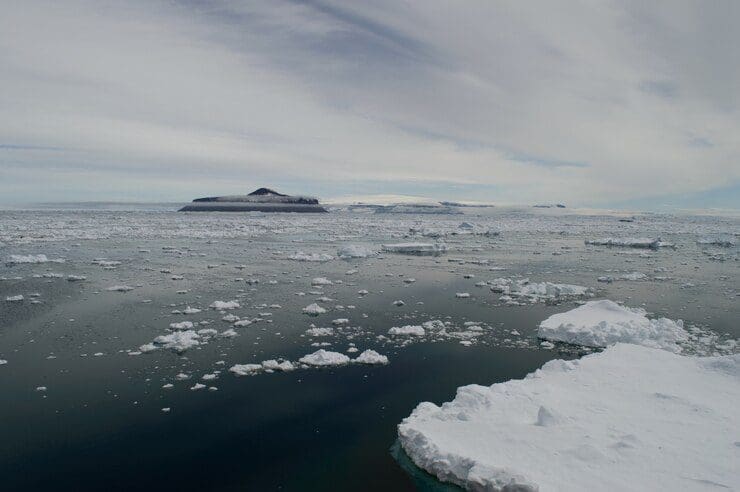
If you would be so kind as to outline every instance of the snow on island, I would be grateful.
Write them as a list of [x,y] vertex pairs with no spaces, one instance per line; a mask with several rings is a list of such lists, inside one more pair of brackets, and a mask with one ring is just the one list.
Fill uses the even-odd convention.
[[242,212],[249,211],[266,212],[324,213],[328,211],[320,205],[317,198],[304,196],[291,196],[279,193],[269,188],[260,188],[247,195],[239,195],[199,198],[193,200],[192,204],[184,206],[179,210],[188,212],[197,211]]
[[591,347],[605,347],[620,342],[637,344],[676,352],[680,352],[681,348],[678,343],[688,340],[688,334],[684,329],[682,320],[674,321],[666,318],[648,319],[644,309],[624,307],[610,300],[590,301],[579,307],[566,312],[553,315],[540,323],[537,336],[543,339]]
[[439,407],[429,402],[421,403],[398,427],[399,442],[416,465],[439,478],[470,490],[515,491],[557,490],[580,491],[607,490],[740,490],[740,470],[738,464],[740,417],[740,355],[701,358],[681,356],[666,351],[628,344],[617,344],[601,353],[589,355],[575,361],[553,360],[522,380],[514,380],[489,386],[470,385],[459,388],[455,399]]

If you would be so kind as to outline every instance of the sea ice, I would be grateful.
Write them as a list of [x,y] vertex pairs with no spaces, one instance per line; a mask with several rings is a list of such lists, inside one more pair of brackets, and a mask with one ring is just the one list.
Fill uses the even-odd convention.
[[173,330],[188,330],[193,328],[194,324],[190,321],[184,321],[180,322],[172,323],[168,326]]
[[375,256],[377,252],[365,246],[359,245],[345,245],[338,249],[337,256],[342,259],[362,258],[366,258],[371,256]]
[[213,309],[220,310],[227,310],[236,309],[241,307],[238,301],[233,300],[231,301],[214,301],[209,307]]
[[554,301],[585,297],[593,295],[593,291],[587,287],[569,284],[563,284],[548,282],[530,282],[528,278],[523,279],[503,278],[496,278],[490,282],[492,292],[502,293],[508,296],[528,301],[533,303],[537,302]]
[[688,357],[630,344],[618,344],[601,353],[589,355],[575,361],[553,360],[522,380],[513,380],[488,387],[474,385],[459,387],[455,399],[439,407],[429,402],[422,403],[398,426],[400,445],[417,465],[438,478],[470,490],[505,491],[567,490],[571,491],[620,490],[740,490],[740,469],[737,464],[740,394],[740,355],[702,358]]
[[105,290],[117,292],[128,292],[134,289],[132,287],[125,285],[115,285],[113,286],[109,287]]
[[200,345],[201,341],[201,334],[193,330],[186,330],[184,331],[178,331],[170,334],[157,336],[153,342],[154,345],[165,349],[170,349],[176,352],[181,353],[193,347]]
[[299,251],[294,254],[289,256],[288,259],[296,261],[307,262],[326,262],[335,259],[330,255],[322,253],[312,253],[308,254],[301,251]]
[[359,356],[352,360],[353,363],[368,364],[374,365],[377,364],[381,365],[388,364],[389,361],[387,356],[380,354],[373,350],[369,349],[362,352]]
[[648,319],[644,309],[624,307],[610,300],[590,301],[583,305],[567,312],[553,315],[540,323],[538,331],[538,338],[591,347],[605,347],[620,342],[630,343],[677,352],[681,351],[679,343],[688,339],[688,334],[684,329],[682,320],[674,321],[666,318]]
[[392,335],[411,336],[425,336],[425,331],[422,326],[414,325],[407,325],[400,327],[393,327],[389,329],[388,334]]
[[313,303],[302,309],[303,313],[308,314],[314,316],[328,312],[326,310],[326,309],[320,306],[316,303]]
[[17,264],[33,264],[53,262],[61,263],[65,261],[61,259],[51,260],[44,254],[39,254],[37,255],[10,255],[6,261],[6,263],[10,265]]
[[337,366],[346,364],[350,362],[350,358],[342,353],[327,351],[323,349],[320,349],[315,352],[304,356],[299,359],[301,363],[312,366]]

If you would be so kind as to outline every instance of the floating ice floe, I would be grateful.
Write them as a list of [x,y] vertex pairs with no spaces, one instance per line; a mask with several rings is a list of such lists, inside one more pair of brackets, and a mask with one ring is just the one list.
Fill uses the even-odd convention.
[[423,327],[418,325],[406,325],[399,327],[393,327],[388,330],[388,335],[411,336],[425,336],[425,331]]
[[529,279],[497,278],[489,282],[490,288],[493,292],[504,294],[503,300],[513,304],[520,304],[515,301],[525,301],[531,303],[567,300],[588,297],[593,295],[593,290],[587,287],[569,284],[563,284],[548,282],[530,282]]
[[334,329],[329,327],[314,327],[306,330],[305,334],[311,337],[330,336],[334,336]]
[[9,362],[8,361],[4,359],[0,359],[0,365],[5,365]]
[[734,237],[727,235],[720,235],[718,236],[711,236],[703,237],[697,240],[697,243],[701,245],[706,245],[724,247],[732,247],[736,245],[736,241]]
[[677,352],[681,351],[680,342],[688,341],[688,334],[684,329],[682,320],[674,321],[666,318],[650,319],[646,317],[646,311],[642,309],[625,307],[609,300],[591,301],[568,312],[553,315],[540,323],[537,337],[548,340],[591,347],[604,347],[621,342],[637,344]]
[[24,296],[22,295],[17,295],[13,296],[9,296],[5,298],[6,302],[23,302],[24,300]]
[[447,251],[447,246],[443,243],[398,243],[394,244],[384,244],[381,246],[383,251],[387,252],[417,255],[437,255]]
[[233,300],[231,301],[214,301],[209,307],[213,309],[220,310],[227,310],[236,309],[241,307],[238,301]]
[[365,246],[359,245],[345,245],[338,249],[337,256],[342,259],[365,258],[377,255],[377,251],[375,251]]
[[513,380],[488,387],[473,385],[459,387],[455,399],[439,407],[429,402],[422,403],[398,426],[399,443],[416,465],[440,479],[470,490],[509,491],[565,490],[572,491],[614,490],[740,490],[740,469],[737,464],[740,393],[740,355],[704,358],[688,357],[635,345],[621,344],[574,361],[553,360],[522,380]]
[[6,261],[6,264],[10,265],[19,264],[35,264],[51,262],[58,263],[64,263],[65,259],[49,259],[46,255],[42,254],[36,255],[10,255]]
[[315,352],[304,356],[299,359],[299,362],[307,365],[323,367],[328,366],[337,366],[346,364],[350,362],[350,358],[342,353],[329,351],[322,349],[320,349]]
[[333,256],[323,253],[312,253],[308,254],[298,250],[295,254],[288,256],[288,259],[296,261],[307,262],[325,262],[333,260],[334,258]]
[[311,284],[313,286],[333,285],[333,282],[328,279],[324,277],[317,277],[312,279]]
[[193,330],[186,330],[182,331],[177,331],[170,334],[157,336],[152,343],[146,344],[139,347],[139,352],[146,353],[162,348],[172,350],[178,353],[182,353],[191,348],[200,345],[204,342],[203,335],[207,335],[210,333],[200,333]]
[[303,313],[313,316],[316,316],[327,312],[327,310],[316,303],[313,303],[303,308]]
[[586,239],[585,244],[590,245],[602,246],[625,247],[651,249],[657,249],[663,247],[674,247],[675,244],[663,241],[659,238],[603,238],[605,239],[587,240]]
[[376,364],[381,365],[388,364],[389,362],[388,357],[380,354],[373,350],[369,349],[362,352],[359,356],[352,360],[353,363],[365,364],[376,365]]
[[118,292],[128,292],[134,289],[132,287],[125,285],[115,285],[110,287],[109,287],[105,290],[109,291]]
[[183,321],[181,322],[172,323],[168,326],[173,330],[188,330],[193,328],[194,326],[193,322],[189,321]]

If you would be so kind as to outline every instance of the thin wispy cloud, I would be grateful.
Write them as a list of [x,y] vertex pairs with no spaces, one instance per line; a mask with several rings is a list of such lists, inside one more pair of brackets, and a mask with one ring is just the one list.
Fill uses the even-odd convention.
[[625,2],[509,3],[288,1],[250,2],[249,1],[17,2],[4,7],[0,25],[0,190],[6,201],[32,201],[44,198],[82,200],[104,188],[112,199],[188,200],[197,194],[242,192],[258,185],[296,185],[288,191],[344,195],[346,190],[386,183],[412,196],[420,191],[419,182],[434,183],[440,198],[520,202],[564,201],[570,204],[595,206],[634,199],[710,192],[740,181],[738,95],[740,84],[740,35],[732,22],[740,17],[740,8],[736,2]]

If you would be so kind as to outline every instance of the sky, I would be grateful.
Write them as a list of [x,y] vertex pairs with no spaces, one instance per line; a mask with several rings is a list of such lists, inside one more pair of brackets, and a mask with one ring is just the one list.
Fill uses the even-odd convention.
[[518,204],[559,202],[582,207],[740,208],[740,3],[734,0],[696,1],[440,1],[436,0],[316,1],[254,0],[0,1],[0,204],[73,201],[187,201],[199,196],[244,193],[265,185],[283,192],[324,197],[387,194]]

